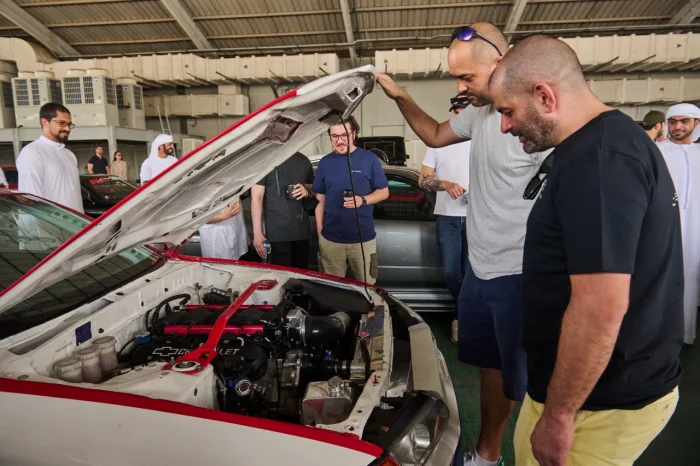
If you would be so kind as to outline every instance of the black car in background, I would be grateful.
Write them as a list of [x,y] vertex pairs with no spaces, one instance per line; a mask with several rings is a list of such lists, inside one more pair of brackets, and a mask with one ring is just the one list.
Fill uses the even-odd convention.
[[137,189],[137,186],[119,177],[111,175],[87,175],[80,175],[81,192],[83,201],[83,207],[86,215],[94,218],[98,217],[115,205],[131,193]]
[[407,161],[410,157],[406,154],[405,141],[402,136],[372,136],[370,137],[358,137],[356,141],[356,146],[375,153],[386,165],[407,166]]

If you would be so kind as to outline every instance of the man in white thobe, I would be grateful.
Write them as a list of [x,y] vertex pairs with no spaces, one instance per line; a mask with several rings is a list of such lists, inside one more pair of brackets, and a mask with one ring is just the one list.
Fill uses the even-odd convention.
[[70,112],[66,107],[55,103],[47,103],[40,108],[40,122],[42,126],[42,136],[22,149],[17,159],[18,179],[18,187],[19,191],[36,195],[83,213],[83,207],[78,168],[76,156],[69,150],[65,146],[73,126]]
[[696,336],[696,326],[698,299],[700,288],[700,145],[694,143],[692,136],[695,129],[700,123],[700,110],[697,106],[685,103],[672,106],[666,115],[669,138],[657,144],[666,162],[676,188],[676,199],[680,212],[683,246],[685,291],[684,296],[684,318],[685,322],[684,343],[692,344]]
[[168,134],[159,134],[154,140],[151,145],[151,150],[148,158],[142,163],[140,174],[140,183],[142,185],[154,178],[170,166],[177,162],[177,158],[173,156],[174,150],[174,145],[172,136]]

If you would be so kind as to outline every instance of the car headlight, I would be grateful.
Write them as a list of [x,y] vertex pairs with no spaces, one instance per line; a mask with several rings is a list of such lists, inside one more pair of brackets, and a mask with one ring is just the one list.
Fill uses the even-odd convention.
[[401,415],[396,419],[386,436],[382,440],[387,455],[380,464],[389,465],[412,466],[419,466],[425,464],[448,424],[449,416],[449,411],[444,403],[440,400],[424,393],[418,393],[413,400],[409,401],[403,408]]
[[422,423],[416,423],[406,436],[404,436],[394,450],[393,453],[394,458],[399,461],[401,465],[418,465],[429,449],[431,442],[431,437],[429,427]]

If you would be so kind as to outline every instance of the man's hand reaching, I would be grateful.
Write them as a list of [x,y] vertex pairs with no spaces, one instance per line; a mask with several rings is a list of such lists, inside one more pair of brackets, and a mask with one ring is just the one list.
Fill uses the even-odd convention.
[[394,100],[405,94],[405,90],[399,86],[396,82],[387,75],[381,73],[377,75],[377,82],[383,90],[388,97]]

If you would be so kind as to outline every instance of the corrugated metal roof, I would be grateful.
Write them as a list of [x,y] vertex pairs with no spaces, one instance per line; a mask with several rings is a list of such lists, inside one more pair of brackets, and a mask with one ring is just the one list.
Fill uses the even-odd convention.
[[[344,33],[340,33],[330,36],[325,36],[321,37],[313,36],[309,36],[301,38],[287,38],[239,39],[230,39],[214,40],[213,45],[222,48],[240,48],[269,47],[281,46],[288,47],[297,46],[339,43],[343,43],[345,38]],[[290,49],[290,53],[300,53],[300,49]],[[336,47],[339,49],[342,47]]]
[[675,12],[674,1],[642,0],[636,0],[635,2],[623,1],[574,1],[559,3],[533,3],[526,6],[521,20],[521,24],[533,21],[547,21],[560,22],[573,19],[583,19],[606,18],[612,19],[627,18],[634,18],[648,16],[666,16],[671,17]]
[[70,44],[78,45],[85,42],[109,42],[111,37],[116,41],[122,41],[122,37],[128,37],[130,43],[140,40],[152,40],[155,42],[176,38],[180,40],[188,40],[187,36],[176,23],[161,23],[157,24],[138,24],[111,26],[92,26],[76,28],[59,28],[53,29],[53,32],[65,39]]
[[160,1],[135,1],[128,4],[97,3],[86,5],[72,5],[37,7],[25,10],[43,24],[48,25],[58,25],[68,23],[86,23],[111,20],[112,21],[161,18],[172,18]]
[[247,14],[263,14],[289,12],[297,12],[327,10],[336,10],[340,13],[340,6],[337,0],[295,0],[293,3],[286,0],[268,0],[264,1],[254,0],[239,0],[235,1],[225,0],[181,0],[183,4],[193,17],[222,15]]
[[[215,48],[242,49],[241,54],[249,53],[255,47],[317,46],[347,55],[347,45],[336,45],[346,42],[345,29],[338,0],[235,0],[180,0],[183,7]],[[92,55],[130,53],[144,53],[194,49],[194,44],[159,0],[14,0],[30,14],[82,53]],[[512,8],[513,0],[348,0],[351,7],[351,17],[358,53],[366,55],[377,49],[445,46],[453,27],[480,21],[487,21],[503,27]],[[515,33],[516,38],[530,31],[551,31],[555,34],[568,36],[598,34],[668,32],[700,31],[700,20],[679,28],[665,24],[690,0],[529,0]],[[0,36],[27,36],[24,32],[0,16]],[[236,49],[225,53],[236,54]]]
[[328,31],[344,31],[341,15],[316,15],[311,17],[261,18],[230,20],[215,20],[199,21],[197,24],[207,37],[227,35],[277,35],[283,38],[285,34],[296,33],[300,35]]
[[5,16],[0,15],[0,27],[5,28],[16,28],[16,25],[15,25],[4,17]]

